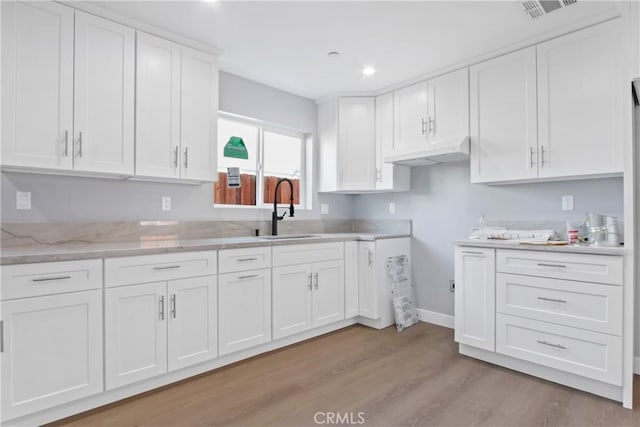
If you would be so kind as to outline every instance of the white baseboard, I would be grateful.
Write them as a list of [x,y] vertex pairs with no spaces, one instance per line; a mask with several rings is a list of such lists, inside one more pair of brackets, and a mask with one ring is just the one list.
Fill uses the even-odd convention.
[[634,374],[640,375],[640,358],[639,356],[635,356],[634,359]]
[[433,324],[453,329],[454,327],[454,316],[444,314],[423,309],[417,309],[420,320],[424,322]]

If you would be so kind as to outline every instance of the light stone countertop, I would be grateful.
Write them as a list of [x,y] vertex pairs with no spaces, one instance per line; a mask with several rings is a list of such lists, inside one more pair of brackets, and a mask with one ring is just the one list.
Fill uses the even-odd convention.
[[250,237],[252,236],[174,240],[144,240],[128,242],[88,243],[70,243],[46,245],[33,245],[2,248],[0,252],[0,265],[23,264],[29,263],[93,259],[193,251],[229,249],[262,246],[271,246],[342,241],[371,241],[380,239],[412,237],[408,234],[362,233],[308,233],[313,236],[308,238],[272,239],[268,236]]
[[522,244],[517,241],[501,240],[482,240],[468,239],[462,240],[454,241],[454,245],[460,246],[473,247],[495,248],[551,252],[574,253],[605,255],[622,256],[625,254],[624,246],[616,247],[597,246],[575,245],[566,245],[562,246],[548,245],[542,245]]

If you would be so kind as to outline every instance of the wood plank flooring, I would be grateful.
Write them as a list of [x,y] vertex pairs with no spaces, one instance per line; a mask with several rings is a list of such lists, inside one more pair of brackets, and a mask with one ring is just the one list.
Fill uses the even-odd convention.
[[[452,330],[424,323],[420,323],[400,333],[392,327],[381,331],[355,326],[274,352],[247,360],[183,382],[58,422],[55,426],[266,426],[313,426],[316,412],[329,412],[352,415],[351,424],[358,424],[361,411],[365,426],[608,426],[640,426],[640,377],[635,378],[635,411],[626,410],[618,403],[459,355]],[[325,414],[319,414],[316,421],[326,421]]]

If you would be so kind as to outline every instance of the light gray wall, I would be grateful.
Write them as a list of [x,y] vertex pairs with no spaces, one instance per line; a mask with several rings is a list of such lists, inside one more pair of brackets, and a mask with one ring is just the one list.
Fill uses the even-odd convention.
[[[1,194],[0,218],[4,222],[123,221],[148,219],[169,220],[270,220],[270,211],[244,208],[213,208],[213,185],[192,185],[157,183],[13,173],[2,173],[0,188]],[[296,129],[306,133],[316,134],[316,106],[313,101],[230,74],[220,72],[220,110],[241,115]],[[320,219],[319,203],[329,203],[331,212],[325,218],[351,218],[352,201],[348,196],[336,195],[320,195],[312,194],[312,210],[296,210],[296,219]],[[16,211],[16,191],[27,191],[32,193],[32,209],[28,211]],[[172,200],[172,211],[166,212],[161,210],[161,196],[170,196]]]
[[[419,308],[446,314],[453,315],[453,294],[448,291],[448,280],[454,277],[453,241],[466,238],[470,229],[477,226],[478,217],[484,213],[490,225],[504,221],[565,221],[571,219],[582,219],[586,211],[593,211],[623,218],[623,186],[621,178],[493,186],[470,184],[469,162],[462,162],[411,168],[411,191],[403,193],[355,196],[353,211],[355,218],[394,219],[409,219],[413,221],[412,267],[417,290],[417,304]],[[571,212],[561,211],[561,199],[562,195],[575,195],[575,210]],[[388,202],[396,202],[396,214],[388,213]]]

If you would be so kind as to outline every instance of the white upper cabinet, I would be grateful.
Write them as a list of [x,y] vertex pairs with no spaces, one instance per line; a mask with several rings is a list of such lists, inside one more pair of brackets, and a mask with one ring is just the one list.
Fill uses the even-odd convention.
[[384,162],[384,158],[393,152],[394,136],[394,102],[393,93],[388,93],[375,98],[375,190],[398,191],[408,191],[410,186],[410,166],[396,165]]
[[178,178],[180,174],[180,93],[181,49],[179,45],[161,38],[138,32],[137,37],[136,110],[136,176],[163,178]]
[[428,125],[428,91],[427,82],[419,83],[393,92],[394,110],[395,137],[393,144],[393,152],[397,154],[417,151],[424,148],[428,141],[427,129]]
[[74,99],[74,142],[73,153],[75,170],[133,175],[134,169],[134,103],[135,31],[128,27],[91,15],[77,11],[75,19],[75,76]]
[[346,97],[339,100],[338,138],[338,158],[340,166],[340,174],[339,183],[340,190],[374,190],[375,160],[375,99],[371,97]]
[[471,182],[476,183],[505,181],[537,178],[537,172],[536,56],[535,47],[531,47],[478,64],[470,67],[470,102]]
[[429,143],[436,143],[455,139],[460,140],[469,136],[469,82],[468,71],[466,68],[428,80],[428,108],[427,131]]
[[58,170],[70,170],[72,166],[71,142],[73,130],[73,75],[74,9],[52,2],[2,2],[2,165],[11,167],[42,168]]
[[182,47],[181,96],[181,141],[182,163],[182,177],[202,181],[215,181],[216,177],[217,137],[218,88],[218,71],[217,58],[211,55],[190,48]]
[[136,117],[136,176],[145,179],[178,179],[196,181],[214,181],[216,176],[218,87],[218,69],[216,57],[188,48],[158,37],[138,32],[137,40]]
[[538,116],[540,159],[539,173],[541,178],[621,173],[623,169],[624,109],[629,102],[628,97],[629,82],[625,77],[625,46],[624,29],[620,22],[614,20],[543,43],[537,46],[538,88]]

